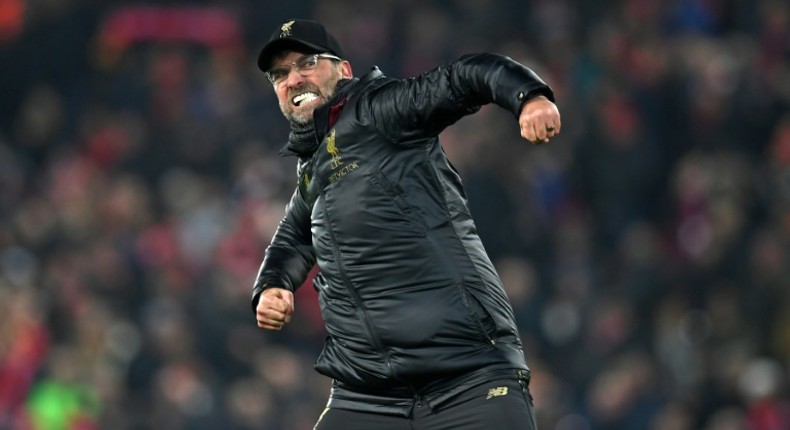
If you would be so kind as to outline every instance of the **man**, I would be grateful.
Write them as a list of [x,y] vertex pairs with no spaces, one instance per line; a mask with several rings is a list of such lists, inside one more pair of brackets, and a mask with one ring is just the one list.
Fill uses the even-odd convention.
[[293,127],[284,152],[298,156],[297,187],[265,256],[253,289],[252,305],[260,328],[279,331],[289,321],[294,308],[293,293],[317,262],[319,270],[314,280],[328,337],[314,368],[333,380],[329,402],[315,427],[320,430],[391,429],[535,429],[535,421],[528,387],[529,375],[512,311],[501,282],[477,235],[460,179],[439,145],[438,134],[446,127],[490,102],[512,111],[517,116],[523,138],[535,143],[546,142],[560,132],[560,117],[550,88],[532,71],[506,57],[489,54],[470,55],[409,80],[388,79],[376,68],[356,79],[337,42],[319,23],[302,19],[283,22],[259,54],[258,64],[272,83],[282,111]]

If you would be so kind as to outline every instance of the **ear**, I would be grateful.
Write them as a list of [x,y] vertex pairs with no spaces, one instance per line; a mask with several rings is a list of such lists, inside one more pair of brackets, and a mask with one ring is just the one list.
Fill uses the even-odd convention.
[[349,62],[345,60],[344,60],[338,65],[340,66],[341,74],[343,78],[352,78],[353,76],[352,68]]

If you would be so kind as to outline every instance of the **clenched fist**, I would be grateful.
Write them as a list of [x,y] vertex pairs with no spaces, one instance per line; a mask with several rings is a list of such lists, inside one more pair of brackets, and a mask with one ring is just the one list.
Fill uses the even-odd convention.
[[262,328],[269,330],[281,330],[285,324],[289,322],[294,311],[294,297],[292,292],[282,288],[268,288],[261,293],[256,310],[257,325]]
[[556,105],[544,96],[540,95],[525,102],[519,116],[519,124],[521,136],[534,144],[539,144],[548,142],[550,138],[559,134],[561,127],[561,123],[559,111]]

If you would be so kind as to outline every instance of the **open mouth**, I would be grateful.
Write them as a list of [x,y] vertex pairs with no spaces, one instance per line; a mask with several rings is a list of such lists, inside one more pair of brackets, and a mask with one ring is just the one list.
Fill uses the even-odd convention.
[[306,92],[293,97],[292,102],[295,106],[299,106],[305,103],[309,103],[317,99],[318,99],[318,94],[311,92]]

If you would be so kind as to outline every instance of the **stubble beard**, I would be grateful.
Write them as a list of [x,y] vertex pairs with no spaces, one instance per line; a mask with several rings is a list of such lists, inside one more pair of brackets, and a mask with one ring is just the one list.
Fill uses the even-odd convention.
[[[294,125],[301,127],[310,126],[312,122],[315,110],[324,105],[332,98],[342,77],[339,71],[335,71],[330,78],[326,80],[323,84],[318,86],[311,84],[306,84],[288,93],[285,103],[281,102],[279,103],[281,111],[288,121]],[[290,102],[295,95],[305,92],[314,92],[319,95],[319,103],[315,103],[313,108],[300,112],[295,112]]]

